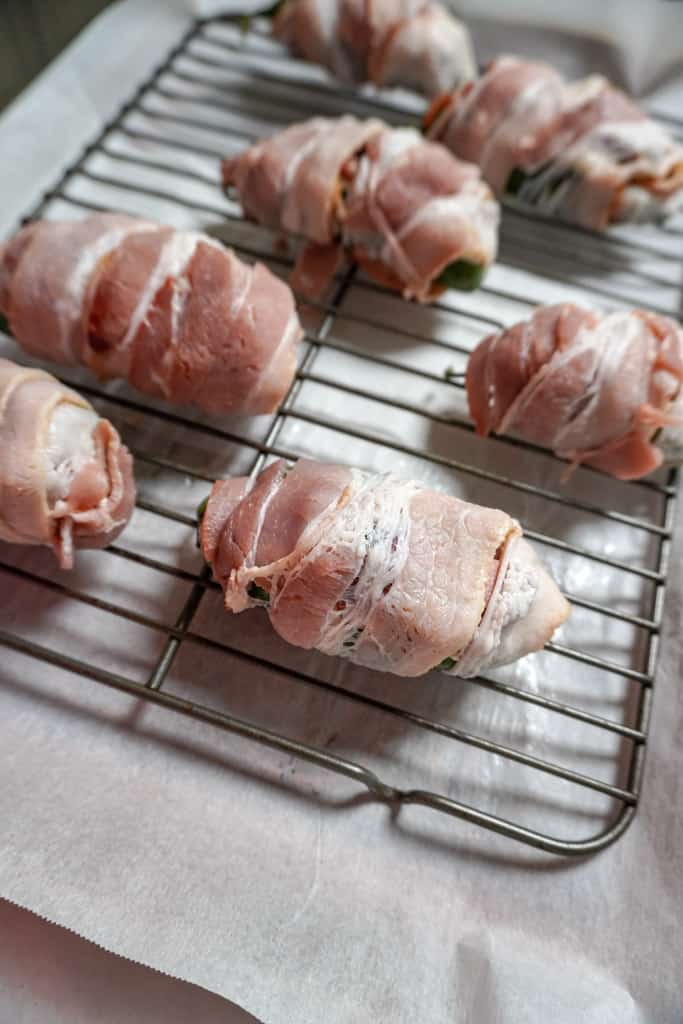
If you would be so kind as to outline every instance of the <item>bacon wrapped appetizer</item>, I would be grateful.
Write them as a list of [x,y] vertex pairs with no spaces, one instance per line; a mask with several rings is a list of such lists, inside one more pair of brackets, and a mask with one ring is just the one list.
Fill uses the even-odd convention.
[[342,81],[353,84],[371,82],[377,86],[402,86],[432,97],[476,76],[476,64],[468,30],[443,5],[427,0],[284,0],[277,11],[272,32],[296,56],[324,66]]
[[265,469],[253,483],[242,477],[216,482],[201,516],[200,539],[204,556],[224,590],[225,608],[236,613],[252,607],[265,607],[275,630],[291,644],[347,658],[358,664],[403,676],[418,676],[436,668],[460,676],[472,676],[489,667],[507,663],[540,648],[568,615],[569,606],[523,536],[519,524],[504,512],[477,506],[393,477],[301,459],[290,468],[281,459]]
[[513,196],[545,213],[600,231],[617,221],[661,219],[681,202],[683,194],[683,149],[627,96],[599,74],[569,84],[550,66],[506,56],[492,61],[483,77],[437,99],[426,116],[425,129],[427,136],[444,144],[459,158],[475,162],[498,197]]
[[296,347],[302,333],[290,289],[260,264],[248,266],[210,237],[124,216],[100,214],[79,221],[59,222],[43,221],[29,224],[0,249],[0,312],[5,314],[15,339],[32,355],[64,364],[84,364],[101,378],[124,378],[143,392],[181,403],[193,403],[207,412],[257,414],[274,410],[288,389],[296,368]]
[[468,363],[466,382],[470,411],[479,434],[514,432],[527,439],[550,448],[573,465],[584,463],[621,479],[641,478],[664,462],[680,461],[683,420],[681,385],[683,378],[683,329],[670,318],[642,311],[601,314],[569,304],[539,308],[530,319],[484,339],[473,352]]
[[13,543],[52,546],[62,569],[72,568],[75,547],[97,548],[106,546],[118,536],[130,518],[135,500],[132,459],[111,423],[99,416],[86,400],[45,372],[17,365],[5,359],[0,359],[0,539]]
[[360,121],[349,115],[335,119],[316,118],[290,127],[223,163],[223,185],[237,189],[245,215],[284,234],[302,237],[306,242],[291,280],[296,290],[308,298],[317,297],[334,272],[344,248],[369,276],[413,299],[426,303],[451,286],[469,290],[477,286],[496,252],[499,207],[476,167],[457,160],[442,147],[427,142],[413,129],[391,129],[378,120]]

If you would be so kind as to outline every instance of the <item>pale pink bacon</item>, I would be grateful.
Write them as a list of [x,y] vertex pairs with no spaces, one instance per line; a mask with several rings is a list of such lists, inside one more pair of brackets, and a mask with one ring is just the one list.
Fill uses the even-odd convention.
[[683,193],[683,148],[627,96],[598,74],[569,84],[549,66],[506,56],[494,60],[481,78],[435,100],[424,122],[428,136],[445,144],[458,157],[476,162],[497,196],[510,193],[541,210],[601,231],[616,220],[659,219],[680,204]]
[[338,265],[340,252],[345,249],[369,275],[410,298],[428,302],[446,288],[437,277],[447,265],[462,260],[485,268],[495,258],[499,208],[475,166],[457,161],[443,147],[428,143],[413,129],[391,129],[376,120],[362,122],[348,115],[337,119],[315,118],[268,138],[222,164],[224,185],[237,189],[245,213],[252,219],[290,235],[303,237],[307,243],[300,255],[292,278],[295,288],[309,299],[318,296]]
[[371,82],[378,86],[402,86],[432,97],[476,75],[476,65],[469,35],[464,25],[439,3],[428,0],[285,0],[274,21],[273,32],[297,56],[326,67],[342,80],[351,83]]
[[234,254],[204,234],[177,230],[129,217],[102,214],[71,222],[39,222],[26,227],[0,250],[0,310],[6,315],[15,338],[30,353],[53,361],[85,364],[101,378],[123,377],[140,390],[176,402],[191,402],[209,412],[251,414],[272,411],[286,392],[295,373],[297,344],[302,333],[290,290],[261,264],[246,266]]
[[63,569],[72,568],[75,547],[105,547],[118,536],[130,518],[135,498],[131,456],[109,421],[98,416],[86,400],[45,372],[16,365],[0,358],[0,539],[13,543],[52,546]]
[[503,512],[473,505],[389,475],[376,475],[301,459],[293,468],[276,461],[253,482],[240,478],[215,483],[201,523],[202,549],[224,591],[225,608],[236,613],[257,605],[266,608],[276,631],[292,644],[344,657],[365,666],[406,676],[421,675],[438,666],[454,674],[473,675],[487,667],[516,659],[542,646],[568,614],[568,605],[521,535],[519,524]]
[[383,126],[379,120],[360,121],[352,116],[343,116],[335,119],[318,117],[290,126],[282,131],[251,146],[235,157],[224,161],[222,167],[224,185],[237,188],[244,212],[251,218],[271,228],[303,237],[322,246],[337,241],[342,207],[342,190],[341,171]]
[[622,479],[637,478],[651,472],[663,462],[663,452],[658,442],[658,433],[663,427],[683,427],[675,406],[680,397],[683,377],[683,329],[669,318],[641,311],[600,314],[569,304],[539,308],[530,319],[484,339],[471,354],[467,371],[467,389],[471,415],[480,434],[512,432],[551,449],[574,465],[585,463]]
[[496,254],[499,213],[497,205],[474,165],[454,160],[444,148],[427,142],[411,129],[385,129],[371,138],[358,158],[355,172],[350,181],[342,230],[343,238],[354,258],[367,273],[400,290],[405,297],[427,302],[445,289],[436,279],[446,266],[459,260],[487,267]]

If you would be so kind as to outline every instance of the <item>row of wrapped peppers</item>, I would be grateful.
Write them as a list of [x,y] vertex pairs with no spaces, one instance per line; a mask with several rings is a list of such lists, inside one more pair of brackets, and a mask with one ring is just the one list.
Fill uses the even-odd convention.
[[[16,341],[32,356],[68,365],[83,364],[102,379],[123,378],[142,392],[177,403],[191,403],[212,414],[259,414],[277,409],[296,373],[298,345],[303,335],[292,291],[262,264],[246,265],[231,251],[204,234],[177,230],[123,215],[97,214],[75,222],[40,221],[28,225],[0,249],[0,308]],[[470,411],[479,434],[513,433],[550,448],[573,465],[585,463],[624,479],[643,476],[677,453],[681,420],[681,380],[683,376],[683,329],[669,317],[638,310],[603,313],[563,304],[539,308],[529,319],[482,339],[470,357],[465,378]],[[445,220],[418,210],[414,218],[442,229]],[[260,175],[261,158],[247,166],[246,174]],[[275,205],[279,198],[273,189],[268,193]]]
[[[225,607],[236,613],[252,606],[266,607],[276,631],[294,644],[349,658],[360,664],[404,675],[421,675],[435,668],[461,675],[474,675],[486,667],[510,661],[542,646],[569,611],[566,602],[522,535],[519,524],[502,511],[483,508],[393,477],[303,460],[290,467],[280,460],[262,472],[256,481],[239,478],[216,483],[201,515],[201,549],[225,591]],[[0,361],[0,538],[8,542],[52,545],[63,568],[71,568],[75,547],[103,547],[118,536],[132,512],[135,496],[131,456],[108,421],[99,417],[85,400],[45,372]]]

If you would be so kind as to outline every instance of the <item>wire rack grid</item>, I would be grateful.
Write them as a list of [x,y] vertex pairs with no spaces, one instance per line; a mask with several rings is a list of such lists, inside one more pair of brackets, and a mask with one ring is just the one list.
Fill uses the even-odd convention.
[[[269,457],[295,458],[303,454],[348,461],[396,467],[448,487],[464,484],[466,496],[511,510],[554,569],[579,621],[575,632],[536,656],[539,673],[502,672],[463,682],[440,677],[431,689],[404,691],[395,679],[379,690],[365,673],[349,679],[321,658],[311,673],[276,645],[246,645],[231,626],[215,637],[197,623],[202,603],[219,591],[198,558],[177,562],[128,545],[126,535],[99,557],[145,568],[154,580],[176,582],[183,598],[172,621],[57,576],[39,551],[22,560],[6,544],[1,548],[0,573],[78,607],[85,605],[113,621],[137,626],[159,639],[155,660],[142,680],[2,622],[0,643],[24,654],[348,777],[385,802],[422,805],[556,854],[588,854],[617,839],[632,820],[640,796],[677,487],[676,471],[627,485],[580,468],[569,487],[559,486],[560,464],[544,450],[515,438],[480,441],[473,433],[464,402],[461,370],[479,337],[524,315],[538,302],[570,297],[614,309],[640,301],[667,314],[679,314],[683,228],[675,220],[665,227],[616,228],[606,238],[512,208],[505,210],[500,258],[482,290],[472,295],[449,294],[429,309],[410,306],[348,269],[336,282],[328,300],[308,307],[303,354],[295,381],[277,412],[266,420],[217,423],[142,398],[122,385],[94,385],[85,375],[62,373],[118,423],[150,424],[153,437],[176,430],[186,447],[146,445],[144,428],[128,439],[140,469],[203,489],[216,476],[213,464],[202,460],[208,443],[232,451],[240,471],[256,475]],[[217,160],[279,125],[315,113],[379,114],[393,123],[415,123],[419,111],[410,97],[344,90],[316,70],[289,59],[269,38],[265,21],[199,20],[25,219],[116,209],[218,231],[240,254],[265,259],[282,273],[292,264],[266,232],[243,221],[238,204],[217,188]],[[489,779],[489,790],[390,782],[391,760],[341,756],[332,743],[305,740],[275,726],[267,717],[246,717],[168,686],[180,653],[189,648],[226,659],[236,686],[248,687],[253,672],[285,676],[296,694],[308,689],[325,698],[331,721],[347,703],[396,724],[430,755],[430,736],[457,750],[459,764],[468,752],[478,758],[473,769]],[[586,816],[598,825],[553,831],[489,798],[511,765],[520,769],[530,796],[579,806],[591,795],[603,801]],[[533,728],[520,736],[468,724],[467,714],[452,716],[447,705],[456,686],[461,703],[488,695],[501,719],[527,709],[569,742],[552,746]],[[166,527],[190,533],[196,524],[191,509],[141,487],[137,508]],[[609,637],[621,629],[613,658],[593,651],[591,638]],[[670,131],[683,132],[683,125],[669,120]],[[583,690],[560,682],[585,681]],[[607,739],[608,754],[593,749]]]

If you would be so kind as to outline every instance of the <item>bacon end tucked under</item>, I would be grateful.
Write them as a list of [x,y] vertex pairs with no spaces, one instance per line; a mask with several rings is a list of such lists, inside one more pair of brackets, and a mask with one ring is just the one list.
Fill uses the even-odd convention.
[[476,166],[456,160],[445,148],[426,141],[413,129],[392,129],[375,120],[362,122],[348,115],[337,119],[315,118],[284,130],[223,163],[224,186],[237,188],[244,211],[251,218],[274,229],[304,239],[305,243],[291,281],[305,298],[317,298],[338,266],[338,255],[343,249],[373,278],[417,301],[430,301],[448,286],[441,273],[455,264],[486,268],[496,255],[499,208]]
[[285,0],[273,23],[273,34],[288,47],[295,56],[326,67],[339,78],[350,83],[372,82],[375,86],[401,86],[431,96],[455,87],[462,81],[476,76],[476,64],[469,34],[464,25],[439,3],[428,0]]
[[427,136],[443,143],[458,157],[475,162],[498,196],[512,195],[544,212],[600,231],[616,221],[661,219],[683,200],[683,148],[628,97],[599,74],[569,84],[549,66],[504,55],[491,63],[482,77],[436,99],[424,120]]
[[0,358],[0,539],[14,543],[52,546],[62,568],[72,568],[75,549],[81,547],[104,548],[121,533],[131,516],[135,499],[132,458],[110,422],[97,416],[87,401],[45,372],[20,366]]
[[225,608],[236,613],[252,607],[265,607],[275,630],[291,644],[347,658],[366,667],[413,677],[437,668],[466,677],[539,649],[568,615],[569,606],[521,534],[519,524],[501,511],[480,507],[396,478],[302,459],[291,468],[279,459],[252,481],[240,477],[215,483],[204,512],[200,532],[203,553],[223,589]]
[[676,404],[680,397],[683,378],[683,329],[670,318],[642,311],[602,314],[567,304],[539,308],[530,319],[485,338],[473,352],[468,363],[466,383],[470,412],[480,434],[513,432],[533,442],[549,447],[573,466],[584,463],[621,479],[634,479],[650,473],[663,462],[659,442],[661,428],[683,428]]
[[131,217],[98,214],[80,221],[32,223],[0,249],[0,306],[17,341],[31,354],[58,362],[86,365],[101,378],[124,378],[141,391],[174,402],[193,403],[207,412],[257,414],[274,410],[291,384],[296,366],[296,349],[302,333],[290,289],[261,264],[248,266],[208,236],[165,227]]

